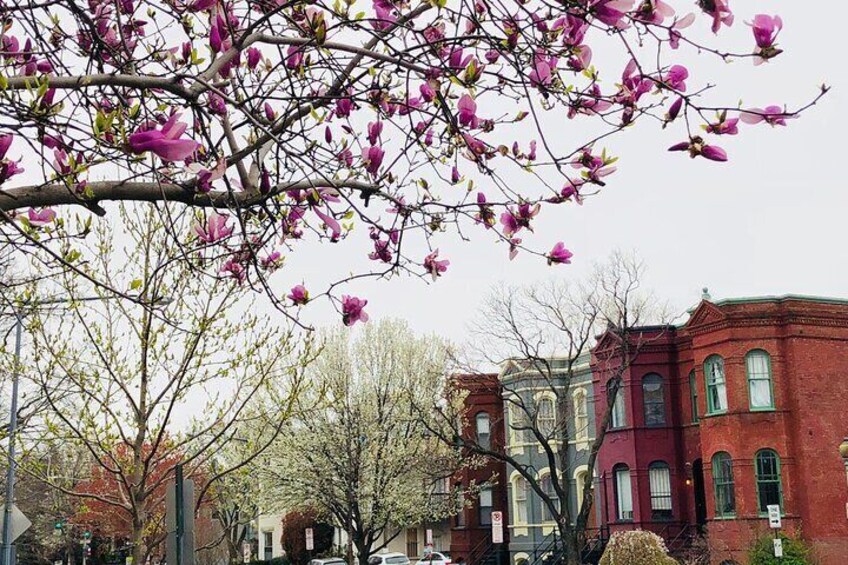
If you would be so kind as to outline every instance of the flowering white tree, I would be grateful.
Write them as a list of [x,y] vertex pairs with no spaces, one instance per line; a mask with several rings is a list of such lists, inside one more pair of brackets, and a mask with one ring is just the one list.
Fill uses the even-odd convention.
[[[572,253],[562,242],[535,243],[527,238],[543,210],[581,201],[606,186],[615,170],[611,138],[641,122],[669,128],[671,149],[718,162],[729,159],[719,140],[749,127],[784,126],[826,92],[824,85],[807,103],[785,106],[770,93],[745,92],[734,86],[731,104],[715,99],[711,77],[676,63],[680,51],[731,61],[773,62],[786,46],[776,43],[784,22],[776,15],[732,12],[727,0],[573,0],[88,0],[19,0],[0,8],[0,211],[3,246],[75,270],[78,257],[72,248],[87,232],[63,206],[109,216],[114,201],[155,202],[164,224],[157,235],[185,246],[187,260],[200,248],[214,248],[216,258],[198,269],[266,292],[278,309],[295,318],[298,306],[326,293],[348,325],[365,319],[365,299],[344,294],[338,283],[361,276],[385,276],[402,270],[436,279],[450,267],[437,248],[446,230],[464,237],[473,230],[503,244],[510,257],[522,250],[538,254],[550,263],[568,263]],[[288,296],[267,279],[286,259],[310,240],[340,242],[356,229],[371,236],[361,253],[375,265],[318,290],[293,272],[284,288],[301,279]],[[733,25],[749,25],[753,33],[742,42],[701,39],[700,27],[718,34]],[[171,221],[184,213],[197,219],[193,238]],[[768,97],[758,106],[739,107],[743,98]],[[107,282],[93,272],[91,278],[106,287]]]
[[[459,503],[447,480],[462,464],[457,450],[430,434],[427,426],[419,417],[416,407],[425,401],[431,403],[442,396],[448,364],[448,345],[434,337],[417,337],[403,322],[383,321],[369,326],[352,340],[348,329],[331,332],[319,357],[307,373],[326,387],[324,408],[303,411],[266,455],[267,463],[259,468],[263,483],[264,499],[271,508],[313,510],[322,518],[347,531],[361,564],[365,565],[369,556],[383,548],[402,531],[401,527],[440,519],[456,512]],[[473,464],[473,458],[462,463]]]

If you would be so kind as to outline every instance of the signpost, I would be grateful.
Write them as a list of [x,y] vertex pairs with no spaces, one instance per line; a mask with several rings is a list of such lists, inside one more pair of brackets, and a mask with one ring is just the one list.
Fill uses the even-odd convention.
[[492,544],[499,544],[503,543],[503,513],[499,511],[494,511],[491,513],[492,533]]
[[305,528],[305,546],[307,551],[311,551],[314,550],[314,535],[313,528]]
[[768,505],[767,508],[768,513],[769,527],[773,529],[780,529],[782,525],[781,514],[779,505]]
[[782,558],[783,556],[783,547],[781,538],[775,538],[773,541],[774,555],[775,557]]
[[248,564],[251,559],[251,547],[250,543],[246,542],[242,545],[243,559],[243,563]]

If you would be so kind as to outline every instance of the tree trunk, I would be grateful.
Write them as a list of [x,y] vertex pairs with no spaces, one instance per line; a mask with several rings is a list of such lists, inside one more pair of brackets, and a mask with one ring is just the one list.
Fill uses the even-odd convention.
[[357,560],[359,565],[368,565],[368,559],[370,556],[370,545],[366,545],[365,543],[359,542],[356,544],[357,554]]
[[132,542],[133,544],[132,549],[133,565],[143,565],[144,548],[142,543],[143,537],[143,522],[136,516],[133,517],[132,536]]

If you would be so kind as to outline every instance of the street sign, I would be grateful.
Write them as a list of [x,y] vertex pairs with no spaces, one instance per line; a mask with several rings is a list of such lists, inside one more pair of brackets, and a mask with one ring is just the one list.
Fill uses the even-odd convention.
[[503,513],[499,511],[494,511],[491,513],[492,531],[492,543],[497,544],[503,543]]
[[243,557],[243,563],[249,563],[251,559],[251,547],[250,543],[245,542],[242,547]]
[[433,545],[433,530],[431,529],[426,529],[425,532],[425,543],[428,547]]
[[773,540],[774,556],[777,557],[783,557],[783,547],[781,538],[777,538]]
[[781,518],[780,505],[768,505],[767,508],[768,513],[769,527],[775,529],[780,529],[782,524]]
[[306,550],[310,551],[314,550],[314,534],[312,528],[306,528],[305,532],[306,540]]
[[11,541],[13,542],[24,532],[32,526],[31,522],[20,510],[15,504],[12,504],[11,509]]

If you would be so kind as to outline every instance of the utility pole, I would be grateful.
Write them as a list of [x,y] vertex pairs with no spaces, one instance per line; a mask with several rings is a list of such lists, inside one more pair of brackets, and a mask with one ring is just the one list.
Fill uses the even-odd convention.
[[16,461],[15,444],[17,425],[18,386],[20,369],[20,359],[22,343],[22,330],[23,322],[21,313],[16,311],[16,331],[14,365],[12,375],[12,391],[10,405],[10,415],[8,433],[8,454],[6,482],[2,543],[2,554],[0,554],[0,565],[15,565],[15,553],[11,537],[11,519],[14,500],[14,489],[16,469]]

